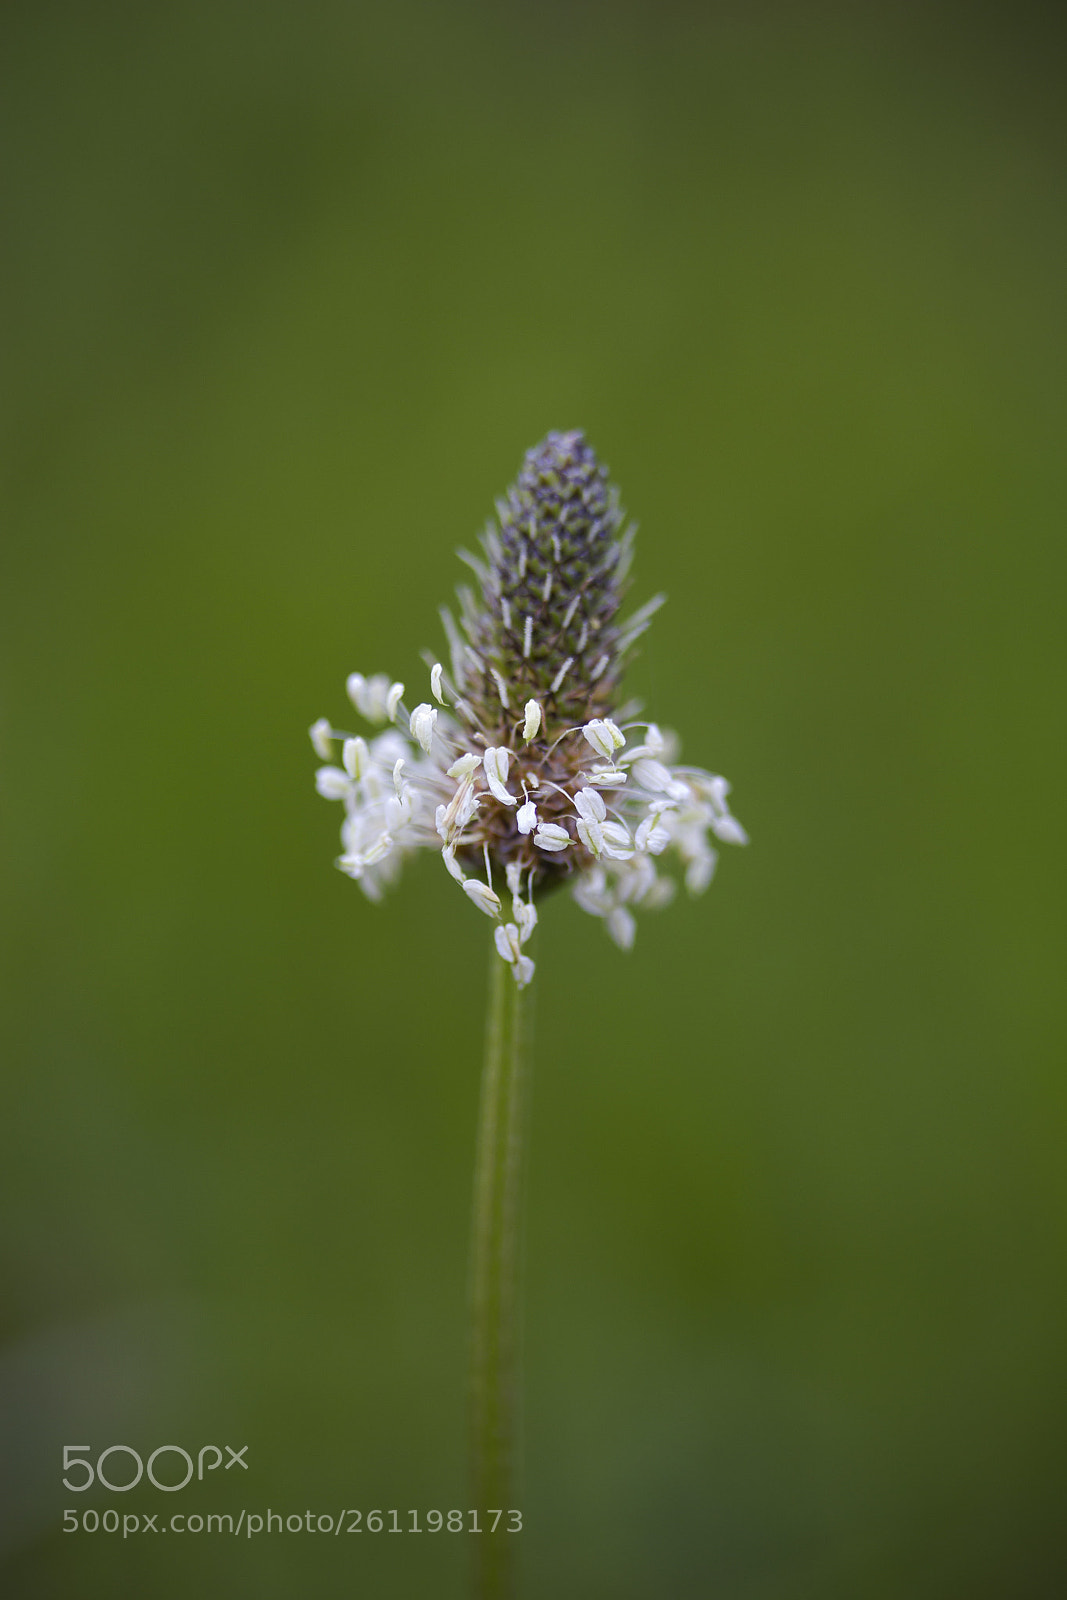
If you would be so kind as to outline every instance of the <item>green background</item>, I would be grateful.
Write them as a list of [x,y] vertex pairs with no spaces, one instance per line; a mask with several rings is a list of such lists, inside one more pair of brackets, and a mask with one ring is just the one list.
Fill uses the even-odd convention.
[[[1047,8],[901,5],[182,3],[172,6],[7,4],[2,27],[6,269],[3,765],[6,1084],[2,1135],[6,1594],[461,1597],[464,1538],[61,1534],[61,1510],[319,1512],[464,1506],[462,1387],[465,1258],[488,929],[429,856],[376,908],[333,868],[339,811],[314,796],[308,723],[345,717],[344,675],[381,670],[417,685],[469,545],[529,448],[551,428],[584,427],[640,523],[634,602],[667,591],[630,684],[694,762],[728,774],[751,849],[726,852],[708,897],[644,918],[628,957],[569,902],[549,902],[540,929],[527,1257],[525,1593],[624,1600],[1045,1597],[1064,1584],[1062,657],[1065,191],[1062,39]],[[248,1444],[248,1464],[181,1493],[71,1494],[60,1485],[62,1445]]]

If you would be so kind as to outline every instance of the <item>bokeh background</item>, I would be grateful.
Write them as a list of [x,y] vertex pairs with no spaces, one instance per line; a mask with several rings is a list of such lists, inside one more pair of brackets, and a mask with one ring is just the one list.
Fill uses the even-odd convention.
[[[2,14],[7,458],[3,653],[6,1107],[2,1125],[5,1594],[461,1597],[464,1538],[63,1535],[63,1508],[163,1512],[465,1506],[462,1402],[464,1274],[488,929],[429,858],[377,909],[332,867],[339,811],[313,794],[309,722],[345,716],[344,675],[358,667],[417,683],[469,545],[530,446],[552,428],[584,427],[640,523],[634,601],[668,591],[630,685],[696,762],[727,773],[752,848],[727,852],[708,897],[644,919],[630,957],[569,903],[549,903],[540,930],[527,1258],[526,1593],[618,1600],[1048,1597],[1064,1584],[1062,656],[1065,192],[1062,32],[1041,6],[334,3],[10,4]],[[248,1465],[183,1492],[73,1495],[61,1486],[63,1444],[248,1444]]]

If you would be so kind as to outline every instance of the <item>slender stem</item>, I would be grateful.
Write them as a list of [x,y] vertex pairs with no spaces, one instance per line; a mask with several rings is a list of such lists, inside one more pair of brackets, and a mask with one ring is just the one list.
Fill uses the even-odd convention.
[[472,1538],[475,1600],[509,1600],[514,1592],[518,1535],[507,1532],[509,1518],[502,1515],[493,1534],[487,1511],[516,1509],[520,1392],[520,1221],[523,1159],[524,1083],[524,995],[494,948],[491,953],[490,990],[475,1169],[471,1255],[469,1385],[472,1507],[476,1507],[485,1532]]

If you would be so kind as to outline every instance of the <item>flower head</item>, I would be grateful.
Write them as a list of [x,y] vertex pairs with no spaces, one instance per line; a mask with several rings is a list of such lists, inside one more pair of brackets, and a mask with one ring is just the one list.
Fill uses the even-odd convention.
[[[320,794],[345,804],[340,866],[374,900],[395,876],[405,855],[421,847],[436,850],[475,907],[496,921],[495,944],[521,987],[535,970],[524,949],[536,921],[534,894],[568,883],[581,909],[604,919],[608,932],[623,949],[634,942],[634,908],[662,905],[675,888],[657,864],[672,853],[681,861],[687,888],[697,894],[709,884],[718,858],[710,839],[743,845],[747,836],[728,808],[726,779],[698,769],[673,765],[674,740],[618,702],[619,686],[632,647],[661,601],[659,597],[620,623],[633,537],[614,489],[580,432],[552,433],[531,452],[484,536],[482,557],[465,555],[479,586],[460,590],[460,622],[443,613],[450,646],[450,675],[439,661],[430,668],[430,700],[405,709],[403,684],[355,673],[347,681],[348,697],[367,723],[391,724],[368,742],[319,720],[309,729],[316,752],[329,764],[334,740],[342,745],[342,766],[323,765],[315,778]],[[508,888],[510,917],[494,880],[494,868]]]

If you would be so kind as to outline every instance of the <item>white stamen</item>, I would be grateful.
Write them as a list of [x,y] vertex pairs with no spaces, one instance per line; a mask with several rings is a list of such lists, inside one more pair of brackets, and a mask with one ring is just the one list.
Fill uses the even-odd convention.
[[482,758],[476,754],[468,752],[461,756],[448,767],[447,776],[459,779],[467,776],[481,765]]
[[580,840],[591,854],[598,859],[603,851],[604,847],[604,840],[601,825],[594,821],[578,820],[577,831]]
[[496,918],[500,915],[501,903],[498,896],[489,888],[478,879],[464,879],[462,886],[464,891],[478,908],[488,916]]
[[411,786],[407,785],[403,797],[390,797],[385,801],[384,813],[387,830],[394,836],[403,832],[413,815],[412,792]]
[[321,759],[328,762],[332,757],[332,731],[330,722],[324,718],[319,718],[309,729],[309,736],[316,752]]
[[529,835],[537,826],[538,820],[536,806],[533,801],[528,801],[518,809],[516,820],[518,831],[524,835]]
[[556,824],[542,824],[534,835],[534,843],[543,850],[554,852],[560,851],[568,847],[572,841],[566,829]]
[[537,924],[537,913],[533,904],[516,898],[513,903],[513,911],[519,930],[522,943],[527,942]]
[[315,775],[316,790],[322,797],[333,800],[346,799],[352,792],[352,783],[347,773],[341,769],[333,766],[318,768]]
[[527,615],[524,623],[523,646],[523,655],[525,659],[529,657],[532,644],[532,631],[533,621],[532,616]]
[[351,779],[356,780],[362,777],[367,769],[370,757],[368,747],[364,739],[358,736],[344,740],[342,752],[342,760],[345,770]]
[[624,907],[618,906],[609,913],[606,922],[607,930],[614,941],[622,950],[629,950],[633,946],[636,930],[636,924],[632,913]]
[[350,699],[358,711],[369,721],[380,722],[387,720],[391,714],[388,708],[389,680],[382,674],[377,674],[368,679],[358,673],[349,674],[346,684],[346,689]]
[[728,814],[727,797],[730,792],[730,786],[727,780],[719,775],[712,775],[704,787],[714,809],[721,815]]
[[584,820],[592,822],[603,822],[606,817],[606,805],[601,795],[591,788],[585,787],[578,791],[574,798],[575,809]]
[[643,788],[654,793],[667,793],[675,781],[669,769],[660,761],[647,757],[639,760],[631,768],[634,781]]
[[635,852],[634,845],[626,828],[621,824],[609,821],[601,825],[602,846],[604,853],[613,859],[625,861],[631,859]]
[[528,986],[534,975],[535,965],[532,960],[524,955],[519,957],[517,961],[513,964],[511,969],[513,977],[518,987],[522,989]]
[[542,592],[542,600],[544,604],[548,603],[550,599],[553,585],[553,574],[551,569],[546,576]]
[[568,627],[577,609],[581,597],[580,593],[575,595],[565,611],[562,621],[561,628],[564,630]]
[[503,804],[513,806],[517,803],[515,797],[510,794],[505,787],[510,763],[510,751],[504,747],[488,747],[483,758],[483,766],[488,786],[496,798]]
[[518,926],[514,923],[509,923],[497,927],[494,931],[494,941],[498,952],[504,961],[510,963],[516,961],[521,953],[521,938]]
[[733,816],[729,815],[715,817],[711,823],[712,830],[720,841],[741,845],[748,844],[748,837],[746,832]]
[[619,759],[628,763],[633,763],[644,758],[658,758],[662,757],[666,748],[666,742],[657,725],[649,724],[646,732],[645,743],[632,747]]
[[592,720],[581,729],[587,741],[598,754],[610,762],[613,758],[615,750],[622,748],[625,744],[625,737],[614,722],[609,719],[603,718]]
[[434,730],[438,715],[438,711],[427,703],[420,703],[410,715],[409,726],[411,734],[428,755],[431,750]]
[[686,870],[685,877],[686,888],[691,895],[701,894],[711,882],[717,862],[717,854],[709,849],[691,861]]
[[443,665],[439,662],[434,664],[431,670],[431,690],[434,697],[441,706],[447,705],[442,693]]
[[447,845],[441,852],[443,861],[449,873],[461,884],[466,882],[465,875],[455,858],[455,846]]
[[473,777],[469,774],[460,780],[451,801],[446,805],[438,806],[436,813],[436,827],[439,834],[446,842],[450,842],[455,835],[461,832],[473,815],[477,803]]
[[667,829],[658,823],[656,816],[649,814],[638,826],[635,836],[635,849],[654,855],[660,855],[670,842],[670,835]]
[[391,850],[393,846],[393,841],[389,833],[383,831],[367,851],[363,852],[363,864],[372,865],[384,858]]

